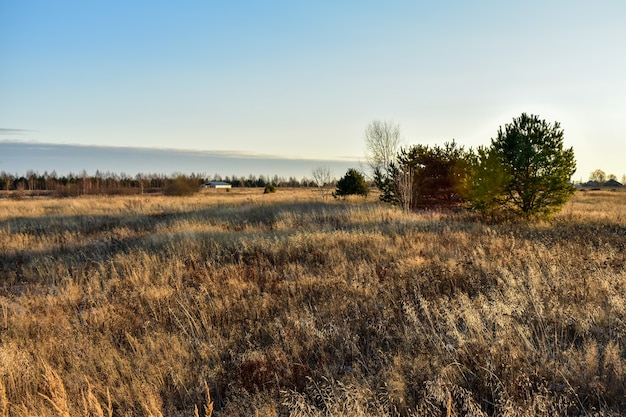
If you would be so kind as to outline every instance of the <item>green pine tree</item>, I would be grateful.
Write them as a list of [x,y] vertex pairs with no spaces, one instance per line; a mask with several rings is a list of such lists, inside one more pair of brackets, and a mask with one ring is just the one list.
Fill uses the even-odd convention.
[[574,192],[571,178],[576,169],[573,148],[564,149],[563,144],[564,133],[558,122],[548,123],[537,116],[524,113],[502,129],[500,126],[497,138],[492,140],[492,150],[500,160],[503,166],[507,180],[504,190],[507,204],[522,217],[546,217],[557,211],[570,199]]
[[355,169],[351,168],[347,172],[345,176],[338,181],[336,190],[332,195],[336,197],[344,197],[350,195],[356,195],[367,196],[369,193],[369,187],[363,175]]

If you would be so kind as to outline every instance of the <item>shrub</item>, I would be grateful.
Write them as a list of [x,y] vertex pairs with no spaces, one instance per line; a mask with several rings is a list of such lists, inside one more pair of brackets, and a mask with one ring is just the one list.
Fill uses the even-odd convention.
[[355,169],[351,168],[347,172],[345,176],[338,181],[336,190],[333,194],[334,197],[344,197],[350,195],[360,195],[366,197],[369,193],[369,187],[363,175]]
[[191,195],[199,191],[199,185],[198,180],[190,178],[184,175],[180,175],[168,181],[164,189],[164,194],[172,196],[180,196]]

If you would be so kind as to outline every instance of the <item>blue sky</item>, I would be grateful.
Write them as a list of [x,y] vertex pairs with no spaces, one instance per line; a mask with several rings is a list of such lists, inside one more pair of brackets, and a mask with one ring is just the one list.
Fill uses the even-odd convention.
[[565,130],[566,146],[574,146],[579,169],[574,179],[586,179],[596,167],[620,177],[626,173],[626,56],[623,51],[626,40],[626,2],[620,1],[389,1],[116,1],[63,1],[0,0],[0,139],[53,143],[231,151],[316,159],[364,159],[363,130],[374,119],[388,119],[400,123],[405,144],[439,144],[453,139],[468,147],[488,144],[499,128],[524,112],[536,114],[549,121],[559,121]]

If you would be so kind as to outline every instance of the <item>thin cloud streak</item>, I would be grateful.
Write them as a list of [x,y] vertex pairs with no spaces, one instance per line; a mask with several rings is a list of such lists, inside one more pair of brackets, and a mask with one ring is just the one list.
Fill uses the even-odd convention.
[[0,128],[0,135],[16,135],[25,134],[33,132],[34,131],[24,129],[6,128]]
[[236,152],[125,147],[119,147],[92,145],[77,145],[14,141],[0,141],[0,154],[3,158],[0,162],[0,171],[22,174],[29,170],[41,173],[55,171],[61,175],[85,171],[93,175],[96,171],[130,175],[154,173],[168,175],[177,173],[230,176],[246,177],[250,175],[256,175],[303,178],[310,177],[313,169],[321,164],[330,166],[335,176],[340,177],[350,168],[359,167],[359,162],[355,160],[337,160],[307,159],[255,154],[247,152]]

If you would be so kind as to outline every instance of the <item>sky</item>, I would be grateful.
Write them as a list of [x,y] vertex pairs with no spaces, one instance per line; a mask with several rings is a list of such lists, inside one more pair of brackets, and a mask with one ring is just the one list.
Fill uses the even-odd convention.
[[453,139],[466,147],[487,146],[500,128],[524,111],[561,124],[565,132],[565,147],[574,147],[578,168],[574,180],[586,180],[595,168],[620,177],[626,173],[626,33],[624,1],[435,1],[304,0],[300,1],[98,0],[0,0],[0,141],[233,152],[295,158],[362,161],[365,157],[364,130],[372,120],[390,120],[400,125],[404,144],[442,144]]

